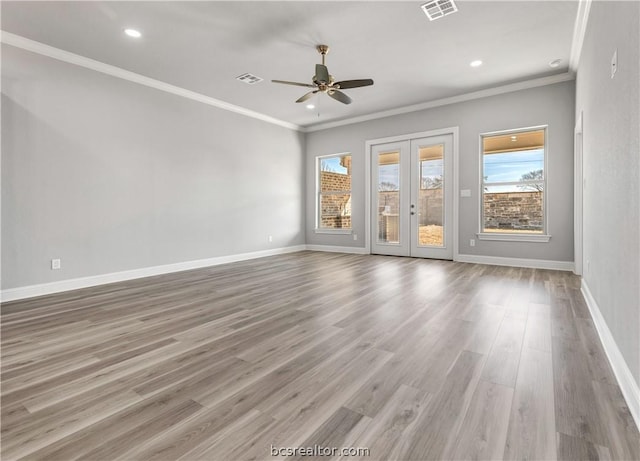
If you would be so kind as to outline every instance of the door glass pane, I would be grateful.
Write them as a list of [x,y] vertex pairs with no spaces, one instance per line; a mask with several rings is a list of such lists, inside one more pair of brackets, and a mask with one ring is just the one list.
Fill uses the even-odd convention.
[[399,151],[392,151],[378,154],[378,200],[377,239],[378,243],[385,243],[396,244],[400,243],[399,236],[400,234],[399,229],[400,177],[400,155]]
[[444,166],[443,162],[444,144],[435,144],[437,145],[419,147],[419,185],[417,211],[418,239],[418,246],[431,246],[444,247],[444,242],[443,232],[444,220]]

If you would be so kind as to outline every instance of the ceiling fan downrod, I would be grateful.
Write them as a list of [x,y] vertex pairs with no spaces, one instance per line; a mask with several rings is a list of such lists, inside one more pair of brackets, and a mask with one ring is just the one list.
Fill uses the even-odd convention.
[[325,62],[325,58],[328,53],[330,49],[328,45],[317,45],[316,48],[318,52],[322,55],[322,65],[326,65]]

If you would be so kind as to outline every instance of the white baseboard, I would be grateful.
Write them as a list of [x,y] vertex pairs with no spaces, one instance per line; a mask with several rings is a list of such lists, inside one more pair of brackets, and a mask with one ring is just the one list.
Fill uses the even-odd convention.
[[634,378],[621,352],[618,347],[597,303],[584,279],[582,279],[581,287],[581,291],[585,299],[603,347],[626,402],[629,409],[636,424],[636,427],[640,429],[640,388]]
[[332,252],[337,253],[362,254],[369,254],[369,252],[366,248],[360,247],[347,247],[341,246],[319,245],[306,245],[306,249],[310,251]]
[[[9,289],[0,292],[0,301],[5,302],[35,297],[99,285],[188,270],[282,254],[306,250],[353,254],[369,254],[368,248],[324,245],[298,245],[287,247],[197,260],[144,268],[59,281]],[[456,261],[473,263],[564,270],[573,271],[573,262],[552,261],[494,257],[471,255],[458,255]]]
[[295,246],[244,253],[183,262],[106,274],[78,278],[3,290],[0,294],[0,299],[5,302],[29,298],[100,285],[146,277],[165,274],[247,260],[306,250],[306,245]]
[[574,270],[574,261],[559,261],[502,257],[485,256],[481,255],[459,254],[454,261],[461,262],[492,265],[531,268],[570,271]]

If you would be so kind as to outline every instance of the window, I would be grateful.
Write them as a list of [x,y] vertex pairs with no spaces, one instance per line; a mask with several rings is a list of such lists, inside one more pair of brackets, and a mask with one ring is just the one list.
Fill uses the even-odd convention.
[[319,157],[317,165],[318,173],[318,217],[317,227],[318,231],[337,232],[344,230],[351,230],[351,153]]
[[481,162],[482,174],[481,189],[481,222],[479,238],[486,240],[503,240],[548,241],[549,237],[546,233],[545,204],[546,182],[545,156],[546,144],[546,127],[481,135],[482,158]]

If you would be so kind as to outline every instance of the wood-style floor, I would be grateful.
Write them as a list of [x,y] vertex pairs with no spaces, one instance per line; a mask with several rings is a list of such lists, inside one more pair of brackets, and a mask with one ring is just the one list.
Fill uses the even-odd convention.
[[366,460],[489,459],[540,460],[563,459],[640,459],[640,438],[604,354],[575,276],[565,272],[499,267],[406,258],[301,252],[87,289],[2,305],[2,459],[184,460],[273,460],[272,447],[367,447]]

